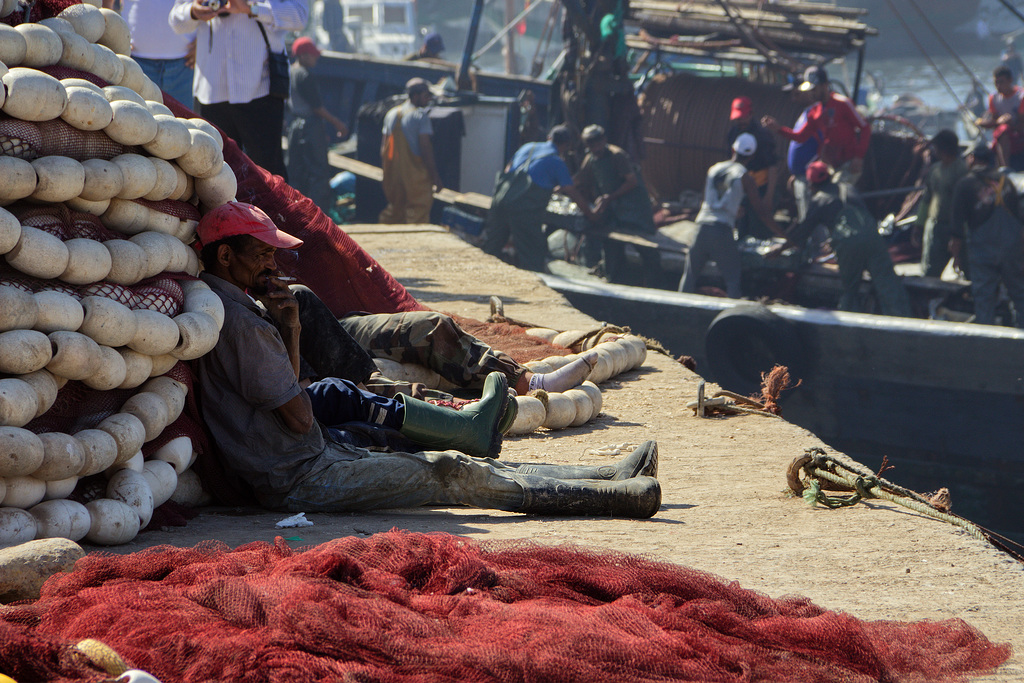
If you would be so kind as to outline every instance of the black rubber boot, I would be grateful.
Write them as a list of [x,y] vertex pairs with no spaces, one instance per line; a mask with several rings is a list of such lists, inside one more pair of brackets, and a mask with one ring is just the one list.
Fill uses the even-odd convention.
[[405,415],[403,424],[399,431],[409,439],[431,450],[456,450],[475,457],[497,458],[501,450],[502,442],[501,428],[506,419],[511,426],[511,420],[506,417],[512,411],[511,419],[515,418],[516,402],[510,399],[506,377],[501,372],[491,372],[485,380],[481,400],[460,410],[435,405],[400,394],[397,398],[405,404]]
[[657,477],[658,469],[658,449],[655,441],[647,441],[642,444],[629,455],[614,465],[594,466],[569,466],[544,464],[536,465],[522,465],[516,468],[516,474],[536,475],[565,480],[590,479],[619,481],[641,476]]
[[658,512],[661,502],[661,488],[658,480],[652,477],[642,476],[620,481],[582,480],[562,480],[530,475],[516,475],[514,479],[524,487],[524,502],[518,512],[562,516],[603,516],[633,518],[650,518]]

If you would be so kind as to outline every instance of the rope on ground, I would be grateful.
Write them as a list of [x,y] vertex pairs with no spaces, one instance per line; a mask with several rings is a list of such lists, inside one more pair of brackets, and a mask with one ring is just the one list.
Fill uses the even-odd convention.
[[[881,499],[897,504],[929,517],[959,527],[972,536],[990,543],[1024,563],[1024,555],[1008,546],[1016,544],[963,518],[940,509],[925,497],[911,490],[893,483],[879,476],[863,465],[842,454],[826,453],[824,449],[816,447],[808,449],[791,463],[787,472],[787,479],[790,489],[813,507],[819,503],[831,509],[851,506],[866,499]],[[852,496],[831,496],[824,493],[823,488],[852,491]],[[801,471],[807,479],[801,479]]]

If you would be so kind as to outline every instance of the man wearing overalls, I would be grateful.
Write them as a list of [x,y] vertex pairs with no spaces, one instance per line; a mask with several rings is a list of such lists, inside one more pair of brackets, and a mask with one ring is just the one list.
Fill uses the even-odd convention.
[[431,140],[433,131],[427,108],[432,98],[427,82],[420,78],[413,78],[406,85],[407,101],[391,109],[384,117],[381,154],[383,174],[383,191],[389,203],[380,215],[379,222],[386,224],[411,224],[428,223],[433,199],[433,192],[442,189],[443,185],[436,167]]

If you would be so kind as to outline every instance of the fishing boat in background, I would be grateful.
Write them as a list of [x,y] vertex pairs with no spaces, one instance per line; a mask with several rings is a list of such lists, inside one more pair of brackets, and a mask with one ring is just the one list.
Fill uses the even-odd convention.
[[[559,120],[579,129],[594,121],[604,124],[611,141],[641,158],[645,181],[661,202],[680,204],[702,191],[706,168],[727,156],[728,106],[737,95],[752,97],[757,112],[793,122],[801,110],[781,88],[809,64],[826,64],[851,94],[860,89],[865,51],[877,32],[860,9],[805,2],[697,1],[684,3],[632,0],[625,15],[625,39],[633,57],[626,65],[602,59],[605,47],[591,15],[597,0],[563,0],[553,26],[565,18],[563,51],[544,77],[489,73],[472,69],[483,0],[473,2],[467,42],[459,62],[409,62],[325,52],[317,67],[327,106],[357,127],[355,158],[333,156],[335,164],[356,173],[356,222],[374,222],[384,202],[379,185],[380,121],[409,77],[421,77],[438,85],[434,114],[438,166],[446,187],[434,218],[473,239],[488,207],[493,178],[520,145]],[[643,287],[605,282],[570,269],[543,279],[585,313],[660,341],[672,354],[695,357],[699,374],[728,388],[747,394],[775,363],[787,364],[800,385],[782,396],[785,418],[811,430],[826,442],[872,463],[886,456],[897,465],[901,482],[920,490],[950,487],[955,510],[986,526],[1024,539],[1024,527],[1013,511],[1012,492],[1024,482],[1024,459],[1015,448],[1024,438],[1024,423],[1017,419],[1024,404],[1024,333],[1006,328],[820,311],[838,291],[837,273],[823,264],[802,271],[794,291],[803,305],[762,305],[716,297],[681,294],[656,287],[674,288],[685,249],[685,220],[666,238],[677,246],[645,236],[623,236]],[[860,190],[872,194],[872,208],[879,219],[893,214],[889,225],[906,224],[912,193],[925,167],[921,132],[905,127],[873,135]],[[967,283],[926,278],[907,279],[921,317],[968,318],[959,305]],[[576,220],[549,207],[551,225]]]

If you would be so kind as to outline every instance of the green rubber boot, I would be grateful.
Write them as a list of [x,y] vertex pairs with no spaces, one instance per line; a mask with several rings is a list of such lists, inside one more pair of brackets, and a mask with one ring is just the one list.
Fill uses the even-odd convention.
[[405,417],[400,432],[409,439],[431,450],[456,450],[475,457],[498,458],[502,444],[502,428],[513,420],[518,406],[509,396],[507,379],[501,372],[491,372],[485,380],[480,401],[471,404],[459,410],[438,406],[400,394],[396,398],[405,404]]

